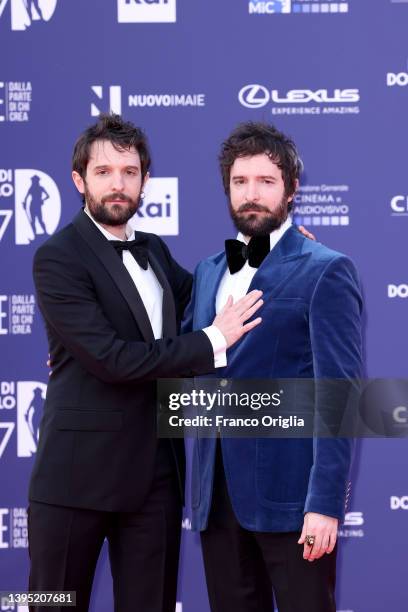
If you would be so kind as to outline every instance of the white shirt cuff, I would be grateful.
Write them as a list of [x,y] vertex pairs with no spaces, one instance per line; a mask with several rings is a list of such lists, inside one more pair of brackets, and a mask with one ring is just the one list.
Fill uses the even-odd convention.
[[224,336],[220,330],[214,325],[202,329],[211,342],[214,354],[214,367],[216,368],[225,367],[227,364],[227,359],[226,354],[227,344]]

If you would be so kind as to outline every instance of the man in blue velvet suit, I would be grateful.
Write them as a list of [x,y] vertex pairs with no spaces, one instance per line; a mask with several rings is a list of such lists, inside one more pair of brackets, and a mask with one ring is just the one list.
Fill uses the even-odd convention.
[[[201,262],[196,270],[192,298],[185,322],[185,330],[204,328],[228,301],[236,300],[253,288],[263,290],[262,324],[227,351],[227,366],[217,373],[217,377],[238,378],[264,378],[357,379],[361,373],[361,297],[358,278],[353,264],[347,257],[303,236],[292,226],[289,214],[301,171],[301,163],[294,143],[271,125],[248,122],[237,127],[223,144],[220,156],[221,171],[232,219],[239,233],[236,241],[226,240],[226,250]],[[213,611],[256,612],[273,610],[273,592],[280,612],[335,612],[336,537],[339,523],[344,515],[352,450],[352,440],[339,438],[244,439],[222,438],[197,439],[194,447],[192,485],[193,528],[200,531],[210,603]]]

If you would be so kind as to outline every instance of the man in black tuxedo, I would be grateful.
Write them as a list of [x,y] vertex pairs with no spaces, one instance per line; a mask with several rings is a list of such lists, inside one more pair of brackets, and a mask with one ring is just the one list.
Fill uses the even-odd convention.
[[38,450],[29,491],[29,543],[31,563],[30,590],[77,591],[77,610],[87,611],[95,568],[104,539],[108,539],[116,612],[174,612],[175,606],[184,473],[184,449],[167,440],[156,440],[155,380],[160,377],[184,377],[206,373],[225,363],[225,350],[261,321],[257,318],[246,324],[262,303],[259,290],[223,310],[208,328],[182,336],[177,335],[183,310],[190,297],[192,276],[175,262],[165,244],[155,235],[132,231],[126,225],[138,207],[148,175],[150,158],[144,134],[136,127],[115,115],[102,117],[79,137],[73,155],[73,179],[86,205],[68,226],[45,242],[35,254],[34,275],[40,309],[45,320],[53,368],[41,423]]

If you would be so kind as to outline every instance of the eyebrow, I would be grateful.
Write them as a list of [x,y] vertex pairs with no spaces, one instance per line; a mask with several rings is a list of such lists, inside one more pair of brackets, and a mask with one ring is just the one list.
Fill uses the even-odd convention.
[[[275,181],[277,180],[276,177],[269,175],[258,175],[254,178],[261,179],[267,179]],[[231,180],[240,179],[246,178],[246,175],[233,175],[231,178]]]
[[[103,165],[98,165],[93,168],[93,170],[104,169],[111,167],[109,164],[101,164]],[[131,169],[139,171],[141,169],[137,166],[132,165],[129,165],[125,166],[125,169]]]

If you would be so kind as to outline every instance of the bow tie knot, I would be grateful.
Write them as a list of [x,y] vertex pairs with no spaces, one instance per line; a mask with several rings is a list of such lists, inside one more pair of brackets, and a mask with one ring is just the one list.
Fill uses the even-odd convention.
[[232,275],[237,272],[243,267],[247,260],[251,267],[259,268],[261,264],[270,251],[270,238],[268,234],[267,236],[252,237],[248,244],[246,244],[238,240],[229,239],[225,241],[225,248],[228,267]]
[[114,248],[118,254],[123,261],[123,252],[127,250],[130,252],[137,262],[142,269],[147,270],[148,268],[148,251],[147,247],[148,241],[144,236],[133,239],[135,240],[122,241],[118,240],[111,240],[110,243]]

